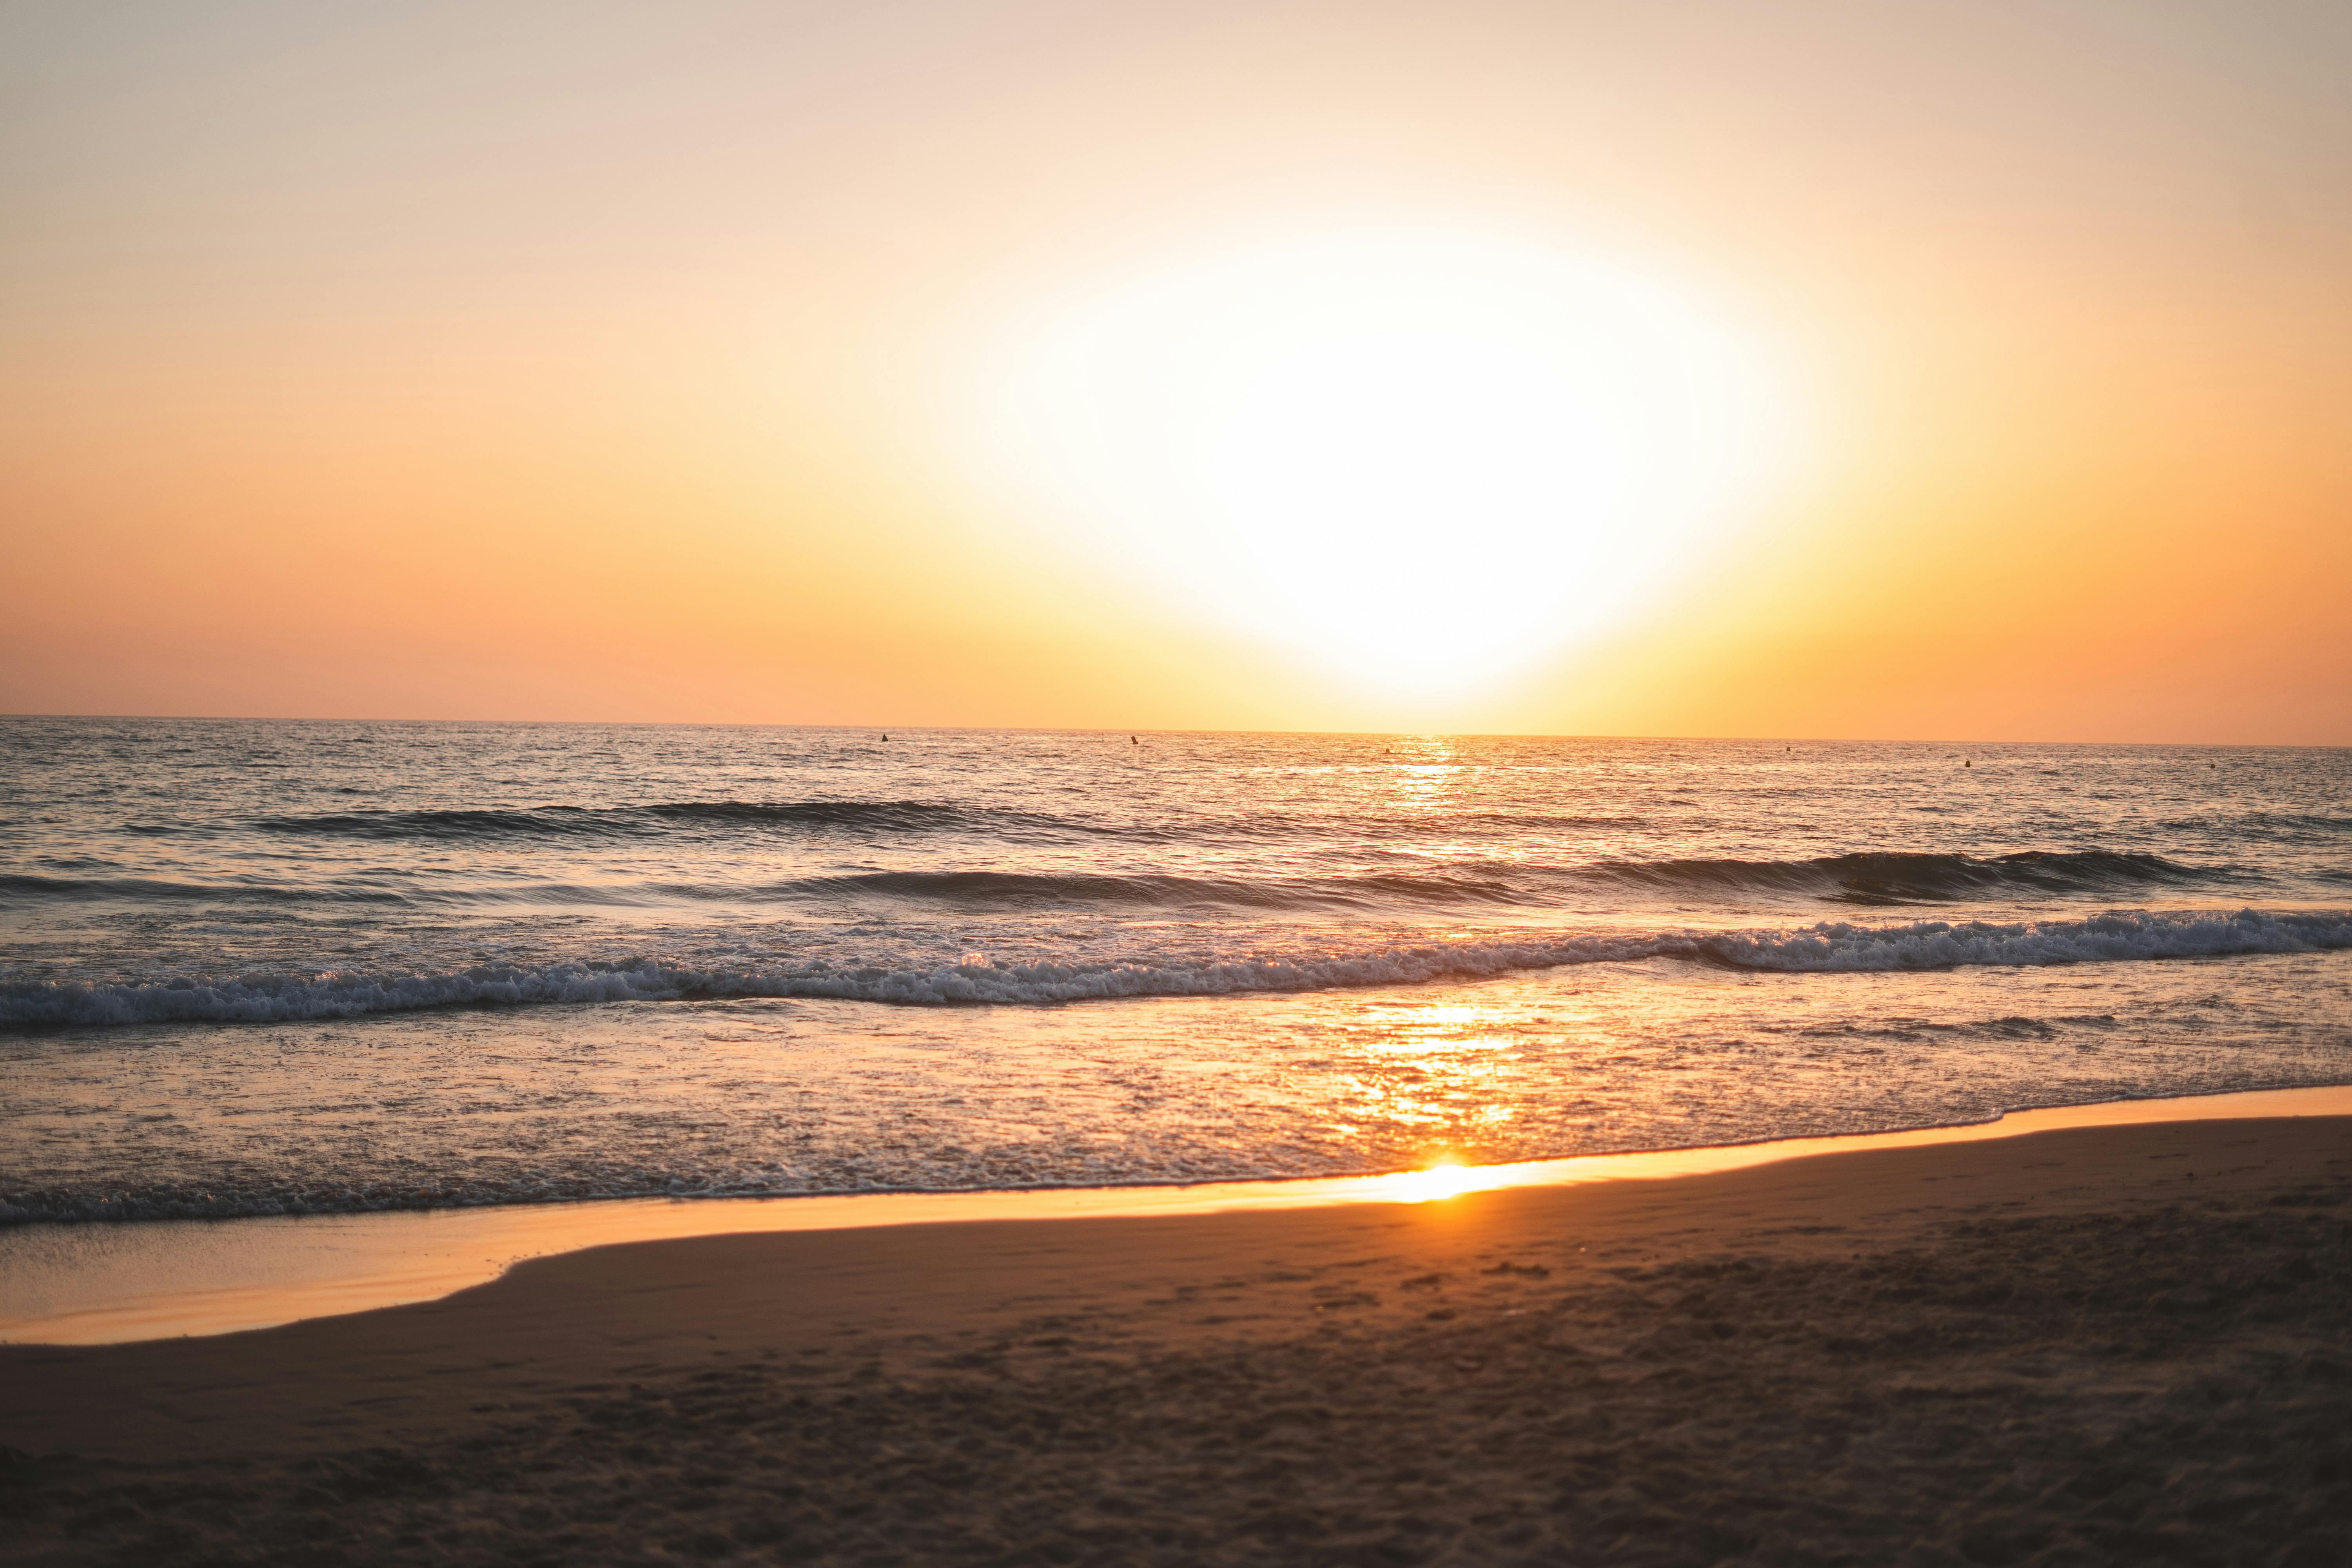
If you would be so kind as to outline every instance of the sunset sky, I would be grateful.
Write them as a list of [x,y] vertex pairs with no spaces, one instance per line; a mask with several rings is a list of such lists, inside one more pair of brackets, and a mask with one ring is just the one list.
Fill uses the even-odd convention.
[[2142,0],[2019,4],[567,4],[0,5],[0,711],[2352,743],[2352,5]]

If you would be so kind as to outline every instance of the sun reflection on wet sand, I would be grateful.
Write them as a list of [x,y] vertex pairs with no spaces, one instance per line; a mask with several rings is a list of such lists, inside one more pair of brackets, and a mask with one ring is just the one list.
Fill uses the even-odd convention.
[[1425,1168],[1373,1179],[1381,1184],[1381,1201],[1421,1204],[1455,1196],[1490,1185],[1480,1168],[1465,1166],[1454,1162],[1442,1161]]

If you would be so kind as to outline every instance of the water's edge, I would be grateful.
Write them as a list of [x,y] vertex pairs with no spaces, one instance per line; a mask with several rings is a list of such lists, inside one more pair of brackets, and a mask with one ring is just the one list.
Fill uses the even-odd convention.
[[1443,1166],[1381,1175],[1160,1185],[696,1199],[628,1198],[488,1208],[89,1225],[26,1225],[0,1234],[0,1343],[95,1344],[257,1330],[307,1319],[433,1300],[495,1279],[519,1261],[594,1247],[709,1236],[982,1220],[1164,1215],[1362,1203],[1417,1203],[1497,1188],[1661,1178],[1735,1170],[1812,1155],[2011,1137],[2068,1128],[2290,1116],[2352,1116],[2352,1084],[2012,1110],[1985,1121],[1878,1132],[1575,1157],[1488,1166]]

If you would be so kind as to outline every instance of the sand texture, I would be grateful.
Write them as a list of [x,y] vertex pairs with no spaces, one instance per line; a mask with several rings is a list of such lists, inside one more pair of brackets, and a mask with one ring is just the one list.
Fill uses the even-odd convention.
[[1154,1218],[1018,1221],[646,1243],[546,1258],[445,1301],[210,1340],[83,1349],[0,1347],[0,1561],[32,1563],[2347,1563],[2352,1535],[2352,1120],[2312,1118],[2068,1131],[1971,1144],[1829,1155],[1712,1176],[1476,1194],[1439,1204]]

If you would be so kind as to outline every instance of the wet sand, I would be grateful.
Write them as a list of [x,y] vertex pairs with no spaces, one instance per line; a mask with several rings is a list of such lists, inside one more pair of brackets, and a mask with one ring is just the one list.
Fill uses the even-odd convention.
[[2314,1117],[2073,1130],[1986,1142],[1832,1154],[1706,1176],[1477,1193],[1437,1203],[1170,1216],[984,1222],[655,1241],[543,1258],[448,1300],[220,1338],[80,1348],[0,1346],[0,1561],[1391,1563],[2345,1563],[2352,1545],[2352,1119]]

